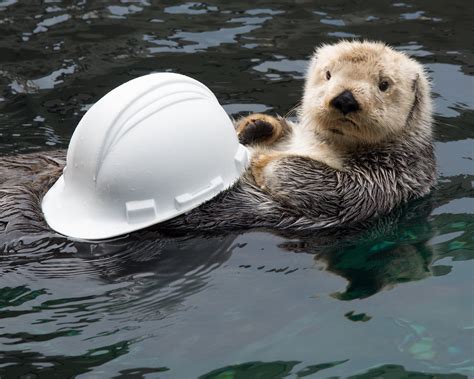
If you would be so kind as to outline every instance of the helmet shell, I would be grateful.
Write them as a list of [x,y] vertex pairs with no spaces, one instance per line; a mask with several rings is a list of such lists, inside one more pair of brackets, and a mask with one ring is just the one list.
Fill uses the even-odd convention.
[[170,73],[156,73],[137,78],[125,83],[108,93],[90,108],[80,121],[71,139],[67,155],[67,163],[63,174],[42,199],[42,207],[45,218],[50,227],[61,234],[75,238],[92,240],[108,238],[128,233],[172,218],[197,207],[231,185],[237,180],[248,165],[248,153],[246,148],[239,144],[232,122],[211,91],[201,83],[186,76]]

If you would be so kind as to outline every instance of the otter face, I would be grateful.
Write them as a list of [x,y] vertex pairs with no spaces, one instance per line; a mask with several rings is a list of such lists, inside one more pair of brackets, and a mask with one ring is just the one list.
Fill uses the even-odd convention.
[[327,45],[317,49],[311,61],[307,75],[300,118],[304,124],[313,126],[323,138],[346,144],[368,144],[380,142],[398,135],[409,127],[427,127],[431,113],[429,93],[429,85],[421,65],[404,54],[381,43],[369,42],[350,42],[344,41],[334,45]]

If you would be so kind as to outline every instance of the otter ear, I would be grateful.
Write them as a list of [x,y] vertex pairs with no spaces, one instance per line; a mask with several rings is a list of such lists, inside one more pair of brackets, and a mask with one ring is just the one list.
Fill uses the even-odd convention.
[[416,73],[415,77],[412,82],[412,89],[415,94],[415,97],[418,91],[418,85],[419,77],[420,77],[419,73]]
[[419,73],[416,73],[415,77],[412,82],[412,90],[414,94],[414,99],[409,113],[406,122],[406,126],[408,127],[411,123],[413,119],[418,112],[418,110],[420,103],[420,97],[421,92],[419,89],[419,80],[420,76]]
[[414,104],[418,105],[420,103],[422,91],[420,89],[420,74],[418,73],[416,73],[415,77],[413,80],[412,84],[412,88],[414,95]]

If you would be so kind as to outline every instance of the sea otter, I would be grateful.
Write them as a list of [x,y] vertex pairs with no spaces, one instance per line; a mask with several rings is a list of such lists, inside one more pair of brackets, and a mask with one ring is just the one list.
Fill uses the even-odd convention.
[[[152,227],[163,232],[200,232],[262,227],[284,230],[295,230],[350,226],[386,214],[402,203],[428,194],[435,183],[436,169],[432,141],[432,111],[429,82],[422,66],[406,55],[378,42],[351,42],[343,41],[333,45],[325,45],[317,49],[311,59],[307,73],[303,99],[296,122],[259,114],[249,116],[237,122],[236,127],[240,141],[251,148],[251,166],[235,185],[193,211]],[[48,230],[41,213],[40,204],[43,195],[60,174],[65,162],[65,152],[43,153],[0,158],[0,172],[2,179],[0,193],[0,222],[6,233],[32,232]]]

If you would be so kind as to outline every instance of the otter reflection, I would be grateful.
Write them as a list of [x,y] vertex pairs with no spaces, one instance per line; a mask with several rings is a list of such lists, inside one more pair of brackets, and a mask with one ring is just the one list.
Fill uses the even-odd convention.
[[427,243],[435,234],[428,220],[432,207],[429,197],[408,205],[397,209],[387,216],[373,221],[369,224],[360,225],[360,228],[334,230],[302,235],[280,245],[280,247],[293,252],[303,252],[313,254],[315,260],[324,264],[326,270],[347,279],[348,283],[346,290],[342,293],[333,294],[341,300],[349,300],[368,297],[385,288],[391,287],[399,283],[419,280],[432,275],[431,265],[436,257],[432,249]]

